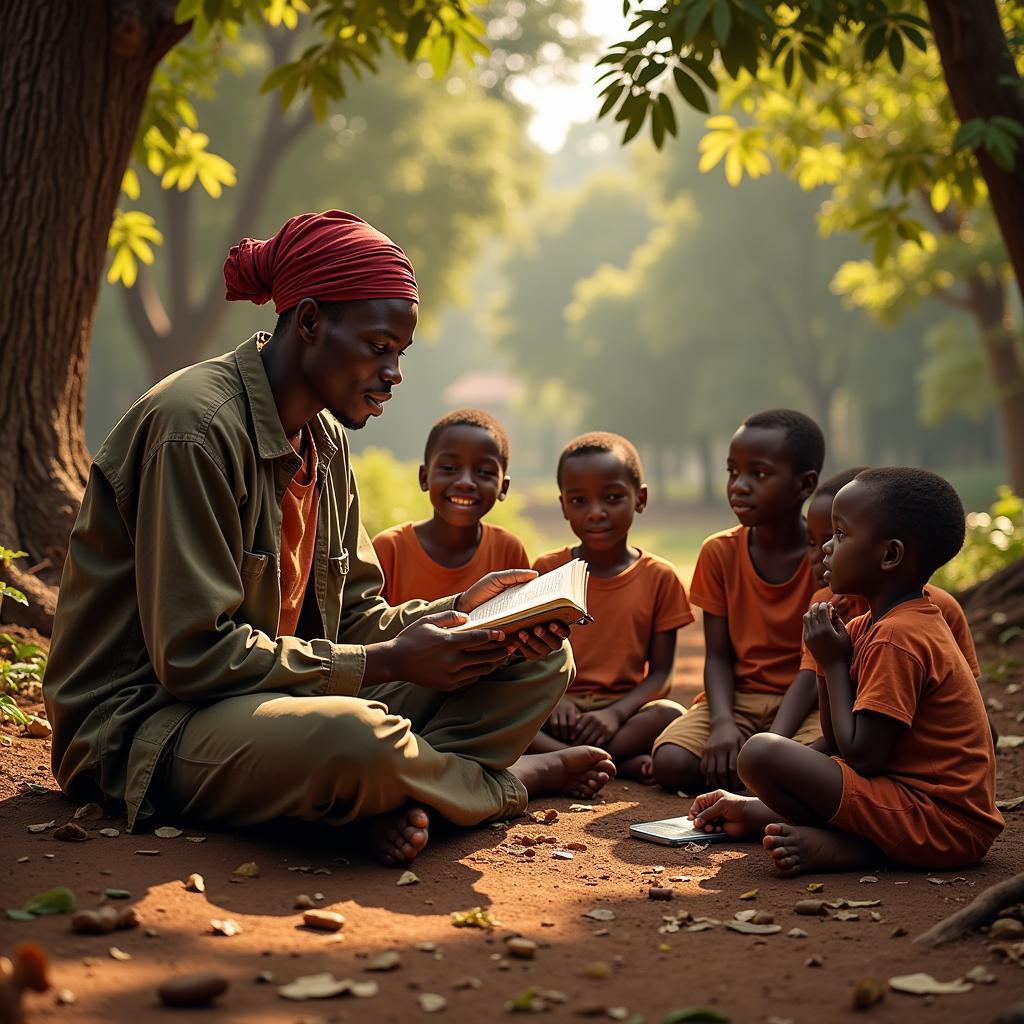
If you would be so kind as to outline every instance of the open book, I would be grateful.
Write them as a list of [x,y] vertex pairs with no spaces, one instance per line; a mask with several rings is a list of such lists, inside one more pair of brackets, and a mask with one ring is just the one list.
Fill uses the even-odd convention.
[[579,559],[573,559],[561,567],[527,582],[508,589],[468,613],[468,622],[452,628],[456,632],[479,628],[500,629],[510,632],[529,628],[535,625],[555,621],[567,624],[591,621],[586,608],[586,599],[589,571],[585,562]]

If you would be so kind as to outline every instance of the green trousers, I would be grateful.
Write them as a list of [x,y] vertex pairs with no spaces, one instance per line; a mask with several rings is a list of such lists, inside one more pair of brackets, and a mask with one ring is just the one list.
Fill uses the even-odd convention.
[[341,825],[413,802],[430,808],[457,825],[469,826],[523,812],[529,799],[522,783],[506,770],[525,750],[566,690],[574,674],[571,648],[568,643],[545,659],[516,663],[452,693],[440,693],[412,683],[397,682],[366,688],[358,696],[299,697],[270,693],[222,699],[192,714],[165,755],[149,795],[159,815],[212,825],[247,826],[288,818]]

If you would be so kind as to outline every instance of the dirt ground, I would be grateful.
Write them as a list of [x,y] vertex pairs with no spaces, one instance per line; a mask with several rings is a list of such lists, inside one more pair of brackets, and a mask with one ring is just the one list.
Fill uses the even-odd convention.
[[[107,888],[127,889],[143,927],[101,936],[72,935],[67,916],[40,917],[30,922],[0,921],[0,952],[29,937],[49,950],[55,987],[74,992],[74,1003],[60,1006],[53,992],[27,997],[29,1022],[149,1022],[184,1013],[197,1022],[406,1022],[423,1018],[420,996],[435,993],[448,1002],[439,1015],[472,1022],[511,1016],[508,1004],[533,988],[550,1020],[643,1018],[656,1024],[673,1009],[710,1006],[732,1022],[813,1024],[857,1019],[850,993],[857,980],[927,972],[946,982],[981,964],[996,978],[966,993],[924,998],[892,992],[865,1014],[878,1022],[986,1022],[1024,994],[1024,968],[990,953],[983,932],[939,951],[913,945],[912,938],[995,882],[1024,869],[1024,806],[1006,813],[1007,827],[980,868],[935,876],[882,869],[785,881],[772,877],[759,845],[675,850],[629,839],[629,823],[685,813],[690,801],[632,783],[613,782],[590,810],[570,811],[571,799],[546,799],[534,808],[558,810],[558,821],[538,825],[528,819],[464,832],[432,831],[430,846],[414,865],[418,883],[398,886],[400,873],[366,861],[347,836],[312,828],[279,833],[214,834],[188,829],[176,839],[144,834],[102,838],[100,827],[123,828],[121,821],[88,821],[89,841],[75,844],[28,832],[29,824],[68,821],[76,808],[58,794],[49,772],[49,741],[19,737],[0,749],[0,863],[5,871],[4,906],[15,907],[54,885],[71,887],[81,908],[101,905]],[[171,975],[216,969],[230,980],[230,990],[212,1008],[174,1012],[160,1007],[154,990]],[[278,986],[322,972],[380,985],[376,996],[293,1002],[279,996]],[[983,685],[1001,733],[1024,734],[1024,668],[1014,667]],[[819,881],[823,899],[879,900],[852,920],[797,916],[792,908]],[[299,893],[322,896],[316,905],[343,913],[347,922],[337,937],[303,928],[293,900]],[[696,690],[701,656],[699,629],[682,633],[678,694],[685,700]],[[1024,793],[1024,747],[1000,750],[998,796],[1005,799]],[[723,924],[747,908],[770,912],[783,930],[765,937],[728,931]],[[453,927],[451,913],[475,907],[487,909],[501,923],[491,931]],[[665,917],[686,913],[723,922],[706,930],[659,933]],[[518,932],[540,945],[532,961],[507,956],[505,937]],[[400,967],[380,974],[367,971],[374,956],[389,949],[401,953]],[[528,859],[516,839],[540,833],[557,838]],[[232,918],[242,930],[231,938],[212,933],[210,920]],[[645,895],[654,881],[673,890],[672,902],[654,902]],[[193,871],[205,876],[206,893],[186,891],[183,882]],[[259,877],[239,878],[233,871],[244,862],[257,862]],[[981,652],[983,662],[1006,657],[1004,650]],[[587,917],[594,910],[612,912],[610,920]],[[574,843],[571,860],[553,857]]]

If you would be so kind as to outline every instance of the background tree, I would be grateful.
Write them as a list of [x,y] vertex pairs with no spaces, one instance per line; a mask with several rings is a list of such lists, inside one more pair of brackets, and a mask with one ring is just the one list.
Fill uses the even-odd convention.
[[[825,218],[827,226],[858,229],[875,243],[875,262],[884,274],[890,260],[918,261],[920,273],[909,282],[917,294],[932,293],[970,314],[982,339],[997,389],[1013,484],[1024,489],[1024,370],[1016,334],[1009,320],[1005,278],[990,259],[979,259],[973,271],[960,264],[962,288],[952,290],[948,262],[958,259],[957,242],[973,239],[981,208],[990,203],[1019,285],[1024,278],[1024,161],[1017,159],[1020,138],[1024,136],[1024,91],[1011,49],[1024,38],[1024,12],[1017,3],[973,0],[960,3],[863,0],[838,6],[810,2],[784,4],[760,0],[735,5],[727,0],[684,0],[636,11],[629,39],[614,45],[602,62],[608,65],[604,109],[626,123],[624,139],[634,138],[648,118],[656,146],[678,129],[668,84],[691,106],[708,112],[708,94],[722,87],[723,101],[744,114],[743,122],[725,114],[710,120],[702,146],[705,169],[721,161],[731,182],[768,172],[772,157],[808,187],[831,183],[837,186]],[[928,267],[908,252],[906,241],[932,252],[943,235],[948,243]],[[864,277],[847,268],[838,285],[866,297]],[[928,232],[915,211],[924,200],[930,206]],[[889,284],[906,267],[889,268]]]

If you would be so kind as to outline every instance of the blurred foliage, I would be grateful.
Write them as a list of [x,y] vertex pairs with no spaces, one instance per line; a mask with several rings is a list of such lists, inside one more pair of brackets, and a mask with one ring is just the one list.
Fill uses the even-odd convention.
[[998,497],[987,512],[968,513],[966,541],[959,554],[936,573],[932,581],[947,590],[954,591],[961,590],[986,578],[1024,556],[1024,501],[1005,486],[998,488]]
[[[363,524],[371,538],[381,531],[397,524],[430,518],[433,513],[428,496],[419,487],[417,462],[400,462],[388,449],[369,447],[360,453],[353,454],[352,461],[360,496],[360,513]],[[538,535],[531,522],[523,514],[524,498],[511,489],[505,500],[497,503],[485,518],[486,522],[506,528],[516,534],[530,553],[537,554]]]

